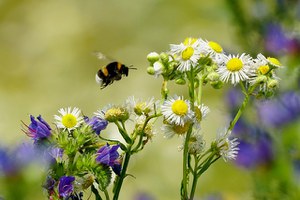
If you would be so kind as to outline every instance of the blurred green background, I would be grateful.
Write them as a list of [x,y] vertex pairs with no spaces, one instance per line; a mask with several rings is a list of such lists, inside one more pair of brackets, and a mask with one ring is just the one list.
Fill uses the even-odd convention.
[[[0,0],[0,124],[1,144],[13,144],[29,140],[21,130],[21,120],[29,124],[29,114],[36,116],[42,114],[43,118],[49,122],[53,121],[53,116],[59,108],[70,106],[78,106],[85,115],[91,115],[97,110],[109,103],[121,103],[129,96],[133,95],[139,98],[160,97],[160,80],[146,74],[147,63],[146,56],[149,52],[154,51],[160,52],[168,49],[170,43],[178,43],[190,36],[217,41],[228,51],[237,53],[240,49],[234,34],[235,30],[231,23],[223,0],[210,1],[200,0],[187,0],[183,1],[165,0],[112,0],[108,1],[94,0],[85,1],[79,0],[66,0],[62,1],[48,0]],[[182,142],[180,138],[169,140],[164,139],[162,134],[157,134],[153,141],[139,154],[134,156],[128,170],[135,178],[130,177],[125,180],[120,199],[133,199],[139,193],[148,193],[156,199],[170,200],[179,198],[179,192],[181,176],[181,153],[176,149]],[[197,195],[201,198],[209,193],[220,192],[224,193],[226,199],[250,199],[250,191],[249,174],[221,160],[199,180]],[[102,90],[96,83],[94,77],[100,66],[105,64],[93,55],[93,51],[99,51],[128,65],[132,65],[139,70],[130,71],[129,77]],[[211,113],[205,123],[203,129],[208,139],[215,136],[216,130],[226,125],[226,108],[222,99],[225,91],[216,91],[206,88],[204,92],[204,101],[211,109]],[[37,183],[36,188],[31,188],[34,192],[35,199],[43,199],[41,185]],[[180,94],[181,85],[176,92]]]

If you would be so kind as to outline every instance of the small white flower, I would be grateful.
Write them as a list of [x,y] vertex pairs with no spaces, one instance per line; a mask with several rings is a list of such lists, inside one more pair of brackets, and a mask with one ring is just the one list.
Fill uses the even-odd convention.
[[83,122],[83,118],[81,115],[81,110],[75,107],[72,110],[71,107],[70,107],[63,109],[62,107],[58,112],[61,114],[59,115],[54,115],[54,117],[56,121],[55,123],[59,129],[60,128],[66,129],[69,131],[70,131],[80,126]]
[[220,154],[226,163],[228,160],[232,160],[236,159],[238,152],[239,148],[237,147],[239,143],[237,138],[229,139],[231,133],[226,130],[225,131],[219,132],[218,133],[215,141],[217,145],[218,151],[219,149],[219,154]]
[[161,111],[163,115],[167,122],[171,123],[169,124],[174,124],[182,126],[187,122],[191,121],[194,115],[190,108],[190,104],[188,100],[183,100],[183,98],[181,97],[175,96],[174,98],[170,98],[166,100],[165,101],[161,107]]
[[172,54],[179,63],[177,70],[184,72],[185,71],[189,71],[191,68],[192,67],[196,66],[198,61],[200,57],[201,50],[200,47],[200,43],[198,39],[192,38],[187,38],[184,42],[178,45],[171,44],[170,47],[171,54]]
[[162,74],[165,67],[164,66],[160,61],[156,61],[153,65],[154,72],[154,76],[155,78],[160,77],[158,76]]
[[257,55],[257,58],[264,61],[268,64],[272,66],[273,67],[277,68],[281,68],[283,67],[279,60],[273,57],[267,57],[267,58],[262,54],[261,53]]
[[129,110],[133,112],[137,115],[148,114],[153,111],[155,106],[157,106],[157,102],[155,102],[153,97],[146,101],[143,101],[134,97],[135,96],[131,96],[126,100],[126,104],[129,108]]
[[273,80],[279,81],[279,79],[276,75],[275,71],[270,67],[268,62],[266,58],[261,54],[259,54],[255,60],[254,58],[254,64],[252,65],[251,72],[252,70],[251,75],[252,75],[249,80],[250,85],[259,84],[259,90],[264,92],[268,90],[268,83]]
[[203,140],[203,136],[200,134],[199,133],[195,134],[191,135],[191,136],[188,143],[188,150],[190,154],[194,154],[196,155],[202,153],[204,151],[205,145],[206,144],[204,138]]
[[203,40],[204,39],[199,39],[201,48],[201,54],[205,55],[205,56],[209,55],[211,57],[213,61],[218,62],[220,61],[221,54],[223,54],[223,49],[220,44],[216,43],[218,42]]
[[241,56],[236,55],[238,56],[231,55],[227,56],[223,54],[222,55],[221,63],[219,63],[219,67],[217,71],[220,75],[220,79],[225,82],[229,82],[229,81],[234,85],[235,85],[241,81],[244,81],[250,78],[248,77],[251,76],[251,67],[253,64],[252,58],[250,56],[243,53]]

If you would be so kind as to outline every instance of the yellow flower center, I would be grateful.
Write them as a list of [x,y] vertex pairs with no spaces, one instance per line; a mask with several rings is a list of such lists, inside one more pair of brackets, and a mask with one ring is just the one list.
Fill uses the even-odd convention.
[[233,72],[240,71],[238,70],[242,69],[243,65],[242,61],[238,58],[233,58],[228,61],[226,66],[229,71]]
[[187,47],[186,49],[182,51],[182,59],[185,60],[189,60],[194,53],[194,49],[191,47]]
[[264,66],[260,66],[258,69],[260,73],[264,75],[268,73],[270,69],[271,68],[267,65],[262,65]]
[[279,60],[275,58],[271,57],[268,57],[267,60],[272,64],[277,66],[281,66],[281,64]]
[[208,42],[208,44],[215,52],[219,53],[223,52],[223,50],[221,46],[217,43],[212,41]]
[[62,123],[66,128],[70,128],[75,127],[77,123],[77,119],[74,115],[70,114],[67,114],[63,116],[62,119]]
[[172,108],[171,106],[173,113],[175,113],[177,115],[183,116],[187,114],[188,110],[188,106],[186,102],[182,100],[177,100],[172,104]]
[[193,38],[189,37],[185,39],[183,43],[185,46],[191,45],[195,43],[197,40],[197,38]]

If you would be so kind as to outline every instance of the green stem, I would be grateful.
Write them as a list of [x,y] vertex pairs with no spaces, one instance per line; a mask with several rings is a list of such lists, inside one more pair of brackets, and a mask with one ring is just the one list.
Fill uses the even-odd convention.
[[202,75],[198,75],[199,83],[198,92],[197,99],[197,103],[200,107],[202,100],[202,92],[203,80],[203,76]]
[[104,195],[105,193],[106,200],[110,200],[110,198],[107,190],[104,190]]
[[[191,124],[187,132],[184,144],[183,155],[183,166],[182,173],[183,179],[182,177],[181,194],[181,199],[183,200],[187,200],[188,198],[188,194],[187,190],[188,184],[189,170],[188,172],[189,163],[188,158],[189,154],[188,149],[188,144],[191,136],[193,125],[194,124]],[[195,92],[194,83],[194,71],[192,67],[190,72],[187,72],[187,76],[189,81],[189,88],[190,106],[192,111],[194,111]]]
[[234,127],[238,120],[241,116],[245,109],[249,101],[249,93],[252,92],[251,87],[249,91],[250,92],[247,92],[243,84],[241,82],[241,86],[243,91],[245,95],[245,97],[240,108],[239,109],[234,118],[230,123],[230,125],[227,131],[227,133],[231,131]]
[[198,163],[199,161],[196,156],[194,156],[195,164],[193,172],[193,177],[192,186],[190,194],[190,198],[188,199],[192,200],[194,197],[195,191],[197,184],[198,178],[199,178],[197,174],[197,170],[196,170],[198,167]]
[[120,133],[124,139],[128,144],[131,144],[132,142],[131,138],[129,137],[125,129],[124,128],[123,129],[124,125],[122,122],[123,128],[118,122],[115,122],[116,126],[117,126]]
[[98,191],[94,186],[93,184],[91,187],[91,189],[95,196],[95,200],[102,200],[101,196],[99,195]]
[[124,180],[126,176],[126,173],[129,162],[131,155],[131,145],[129,145],[127,150],[125,154],[125,158],[123,163],[121,173],[120,175],[117,179],[116,186],[114,190],[114,193],[113,200],[118,200],[120,191]]

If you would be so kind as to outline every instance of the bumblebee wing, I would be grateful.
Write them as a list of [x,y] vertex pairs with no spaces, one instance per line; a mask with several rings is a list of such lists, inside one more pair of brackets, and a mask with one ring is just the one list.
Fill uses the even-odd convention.
[[108,57],[104,54],[100,52],[93,52],[94,55],[100,60],[107,60],[110,58],[106,58]]

